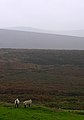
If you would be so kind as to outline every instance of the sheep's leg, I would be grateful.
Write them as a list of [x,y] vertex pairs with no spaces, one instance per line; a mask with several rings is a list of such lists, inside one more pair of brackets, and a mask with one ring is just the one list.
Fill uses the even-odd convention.
[[29,106],[30,108],[30,103]]
[[17,105],[17,109],[19,107],[18,103]]
[[16,108],[18,108],[18,105],[16,103]]
[[26,105],[24,105],[24,108],[26,108]]

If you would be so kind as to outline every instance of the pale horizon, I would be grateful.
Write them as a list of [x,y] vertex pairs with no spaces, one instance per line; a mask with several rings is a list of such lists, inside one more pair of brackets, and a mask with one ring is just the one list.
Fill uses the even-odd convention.
[[24,27],[29,27],[41,29],[46,30],[56,31],[59,30],[84,30],[84,13],[83,15],[84,7],[84,0],[52,0],[18,0],[0,0],[0,28],[15,27],[23,26]]

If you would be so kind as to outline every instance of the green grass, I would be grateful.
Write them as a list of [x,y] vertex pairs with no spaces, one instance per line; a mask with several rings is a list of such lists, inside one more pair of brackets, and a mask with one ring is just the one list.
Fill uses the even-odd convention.
[[56,111],[57,110],[52,110],[48,108],[36,106],[32,106],[31,108],[24,108],[22,107],[18,108],[14,108],[14,106],[2,106],[1,104],[0,109],[0,120],[84,120],[84,115],[81,115],[76,113],[65,111],[60,111],[62,110]]

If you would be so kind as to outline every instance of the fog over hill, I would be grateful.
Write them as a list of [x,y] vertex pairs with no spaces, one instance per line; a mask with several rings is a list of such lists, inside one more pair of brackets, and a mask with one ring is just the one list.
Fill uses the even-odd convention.
[[35,49],[69,49],[84,50],[84,37],[77,37],[62,35],[55,34],[45,33],[32,32],[24,31],[14,30],[0,29],[0,48],[20,48]]
[[55,33],[63,35],[75,36],[80,37],[84,37],[84,30],[66,30],[68,31],[64,30],[66,31],[56,31]]
[[75,36],[80,37],[84,37],[84,30],[48,30],[35,28],[29,27],[19,26],[21,27],[10,27],[5,29],[12,30],[25,31],[29,32],[33,32],[44,33],[57,34],[62,35]]

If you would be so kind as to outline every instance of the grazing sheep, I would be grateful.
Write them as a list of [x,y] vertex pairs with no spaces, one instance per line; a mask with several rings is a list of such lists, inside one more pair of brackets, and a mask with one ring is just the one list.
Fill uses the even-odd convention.
[[27,100],[23,102],[25,109],[28,104],[29,106],[29,108],[32,103],[32,100],[30,99],[31,100]]
[[20,102],[18,98],[13,102],[15,103],[15,107],[17,107],[18,109],[19,105]]

